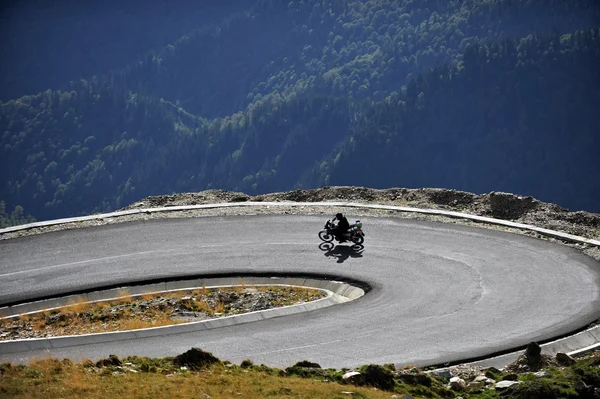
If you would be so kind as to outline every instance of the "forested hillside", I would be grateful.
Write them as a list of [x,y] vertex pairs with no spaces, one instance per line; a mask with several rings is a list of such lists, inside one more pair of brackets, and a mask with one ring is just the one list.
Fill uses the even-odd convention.
[[285,2],[265,0],[230,15],[218,24],[207,25],[118,68],[113,65],[95,76],[73,76],[59,89],[0,103],[0,197],[10,210],[19,205],[39,219],[116,209],[146,195],[219,188],[257,193],[329,185],[362,185],[380,188],[434,186],[478,192],[499,191],[517,192],[571,208],[600,212],[600,182],[594,171],[599,170],[600,104],[600,6],[594,1],[543,0],[397,1],[314,0]]
[[596,176],[600,168],[600,76],[596,68],[600,63],[600,29],[542,38],[534,36],[516,40],[512,39],[469,47],[457,68],[439,67],[420,75],[410,83],[402,96],[376,105],[356,122],[355,133],[302,180],[305,186],[356,184],[377,187],[402,186],[450,187],[478,192],[502,191],[529,193],[580,209],[599,209],[600,179]]
[[251,7],[252,0],[202,0],[200,7],[197,0],[84,0],[3,0],[0,5],[0,53],[4,62],[0,62],[0,102],[51,89],[60,89],[70,81],[103,74],[112,69],[120,69],[129,64],[133,64],[150,51],[165,46],[191,31],[216,23],[234,13],[243,12]]

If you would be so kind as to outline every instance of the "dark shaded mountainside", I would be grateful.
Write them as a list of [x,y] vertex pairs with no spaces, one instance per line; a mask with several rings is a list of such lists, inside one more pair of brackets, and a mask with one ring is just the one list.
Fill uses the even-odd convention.
[[10,208],[20,205],[39,220],[116,209],[145,196],[217,188],[256,194],[327,185],[361,185],[373,187],[445,187],[474,192],[506,191],[529,195],[576,210],[600,211],[599,195],[600,101],[600,6],[594,1],[541,0],[453,1],[322,1],[257,1],[250,10],[233,14],[217,25],[206,26],[124,67],[83,79],[76,75],[68,86],[0,104],[0,196]]

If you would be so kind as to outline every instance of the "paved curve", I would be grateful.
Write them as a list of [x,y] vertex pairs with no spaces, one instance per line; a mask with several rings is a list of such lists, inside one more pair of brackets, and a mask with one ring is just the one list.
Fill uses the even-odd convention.
[[387,218],[362,218],[367,235],[364,251],[354,251],[338,246],[330,253],[321,251],[316,233],[325,221],[317,216],[242,216],[183,219],[162,219],[74,230],[0,241],[0,304],[72,291],[142,280],[217,273],[306,273],[331,275],[368,282],[373,289],[359,300],[307,313],[213,330],[43,352],[0,354],[0,361],[20,362],[48,354],[75,359],[105,357],[109,354],[151,356],[177,355],[194,346],[212,352],[221,359],[239,363],[245,359],[278,367],[285,367],[304,359],[318,362],[324,367],[351,367],[366,363],[434,364],[476,357],[565,334],[600,318],[600,264],[571,248],[519,235],[456,225]]

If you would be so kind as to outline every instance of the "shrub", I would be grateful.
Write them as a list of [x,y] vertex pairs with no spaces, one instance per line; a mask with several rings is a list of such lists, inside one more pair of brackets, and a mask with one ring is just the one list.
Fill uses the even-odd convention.
[[366,384],[380,389],[387,390],[391,390],[395,387],[395,383],[392,372],[390,370],[379,365],[369,365],[361,367],[359,371],[363,374]]
[[303,360],[303,361],[298,362],[293,366],[291,367],[296,367],[315,368],[321,368],[321,367],[318,363],[314,363],[307,360]]
[[173,364],[179,366],[183,366],[187,367],[192,370],[197,370],[209,367],[214,364],[221,363],[219,359],[212,355],[212,353],[206,352],[198,348],[193,348],[188,351],[180,355],[176,356],[173,360]]
[[536,380],[526,381],[512,386],[501,394],[502,397],[513,399],[566,399],[577,398],[578,395],[576,391],[565,384],[562,384],[554,380],[541,378]]
[[579,362],[575,365],[571,367],[574,373],[581,377],[584,383],[589,385],[600,386],[600,369],[598,369],[598,359],[594,358],[590,358]]
[[110,354],[108,359],[103,359],[99,360],[96,364],[96,367],[100,368],[108,366],[121,366],[122,364],[119,358],[115,355]]

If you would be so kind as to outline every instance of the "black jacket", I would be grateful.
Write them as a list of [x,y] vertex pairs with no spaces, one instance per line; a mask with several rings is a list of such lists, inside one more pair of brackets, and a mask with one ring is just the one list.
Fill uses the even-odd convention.
[[339,220],[337,226],[336,230],[341,233],[345,233],[349,229],[350,225],[346,217],[342,217],[341,219],[334,218],[333,220]]

